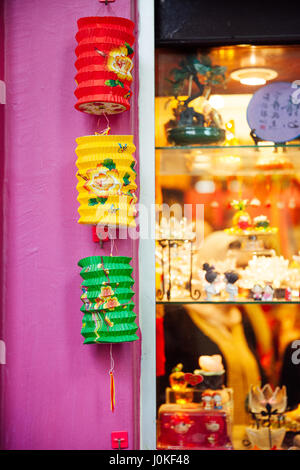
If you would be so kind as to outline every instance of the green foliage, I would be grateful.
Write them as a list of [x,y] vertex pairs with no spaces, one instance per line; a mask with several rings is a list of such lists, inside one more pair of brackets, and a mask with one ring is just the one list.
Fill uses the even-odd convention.
[[105,85],[113,87],[117,86],[116,80],[108,79],[110,80],[106,80],[105,83]]
[[187,81],[191,77],[199,89],[200,95],[202,94],[204,85],[208,86],[225,84],[226,79],[225,75],[226,71],[226,67],[217,65],[213,66],[210,57],[206,55],[201,55],[199,59],[194,55],[190,55],[179,62],[179,68],[175,68],[171,70],[170,74],[173,79],[167,79],[172,85],[172,89],[176,98],[182,91]]
[[99,198],[91,198],[90,200],[89,198],[88,204],[89,206],[93,206],[98,204],[98,200],[97,199]]
[[100,204],[103,204],[101,205],[105,204],[108,198],[102,197],[103,198],[98,197],[97,199],[99,203],[100,201]]
[[134,52],[133,48],[126,42],[125,41],[125,45],[127,49],[127,55],[129,56],[133,54]]
[[102,197],[95,197],[97,198],[93,198],[89,199],[88,204],[89,206],[93,206],[99,204],[99,203],[103,205],[104,204],[106,203],[107,199],[108,198]]
[[123,178],[124,184],[125,186],[129,185],[130,182],[129,177],[130,179],[130,174],[126,172]]
[[134,169],[135,165],[135,161],[132,161],[130,165],[131,170],[135,172],[136,174],[136,170]]
[[111,159],[105,159],[103,163],[103,166],[109,169],[110,170],[115,169],[116,167],[116,166],[115,162]]
[[119,85],[120,86],[123,88],[124,88],[124,83],[121,81],[117,79],[117,80],[110,79],[105,81],[105,85],[113,87],[115,87]]

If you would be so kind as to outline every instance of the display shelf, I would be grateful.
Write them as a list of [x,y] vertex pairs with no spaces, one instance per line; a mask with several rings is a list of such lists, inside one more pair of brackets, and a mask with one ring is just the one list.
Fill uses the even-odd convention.
[[172,146],[156,147],[156,151],[160,162],[160,175],[177,175],[182,174],[195,175],[210,175],[224,177],[233,175],[248,176],[254,176],[258,174],[274,174],[291,175],[300,170],[300,143],[285,145],[281,144],[225,146],[210,145],[202,146]]
[[174,305],[189,304],[212,304],[245,305],[269,305],[290,304],[300,304],[300,299],[298,300],[287,301],[282,299],[270,301],[265,301],[243,300],[232,301],[220,300],[207,301],[205,300],[179,299],[174,300],[169,300],[171,301],[163,300],[156,300],[156,304],[164,304],[162,305],[170,304]]

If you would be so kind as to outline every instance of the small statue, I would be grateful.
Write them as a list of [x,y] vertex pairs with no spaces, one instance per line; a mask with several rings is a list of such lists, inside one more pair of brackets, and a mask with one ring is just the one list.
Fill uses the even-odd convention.
[[285,300],[288,301],[292,301],[292,289],[289,287],[288,286],[285,290]]
[[239,276],[236,272],[232,271],[228,271],[224,274],[226,281],[226,285],[225,289],[226,291],[229,295],[229,301],[235,301],[238,293],[238,286],[234,285],[239,278]]
[[203,393],[201,398],[204,406],[203,407],[204,410],[212,410],[214,405],[212,394],[208,391]]
[[220,393],[218,392],[214,392],[212,396],[213,397],[214,405],[214,409],[215,409],[219,410],[223,408],[222,403],[222,397]]
[[241,230],[246,230],[250,228],[252,224],[251,218],[250,214],[246,211],[246,208],[248,204],[248,200],[233,200],[230,204],[236,211],[236,212],[233,217],[233,227],[235,227]]
[[218,391],[212,392],[211,390],[207,390],[202,393],[202,394],[201,398],[203,403],[203,408],[206,410],[218,409],[219,410],[223,408],[222,403],[222,397],[220,391]]
[[185,374],[183,371],[183,364],[179,363],[181,364],[177,364],[177,366],[173,368],[169,378],[171,388],[176,391],[184,390],[186,389],[186,385]]
[[225,374],[225,370],[222,361],[222,356],[218,354],[209,356],[205,355],[199,356],[199,363],[200,369],[193,372],[202,375],[203,381],[200,385],[199,389],[206,390],[212,390],[219,391],[223,387]]
[[211,107],[212,106],[208,103],[203,106],[203,112],[205,121],[207,125],[207,127],[212,127],[223,128],[223,123],[222,118],[220,114],[218,111]]
[[210,301],[212,300],[212,296],[218,294],[219,292],[216,286],[216,282],[218,281],[219,272],[214,271],[214,267],[209,265],[210,264],[206,263],[203,266],[203,270],[206,271],[205,278],[207,282],[205,286],[206,298],[205,300]]
[[198,360],[200,368],[201,371],[206,372],[212,373],[213,372],[217,373],[224,372],[224,367],[222,361],[222,356],[219,354],[215,354],[210,356],[208,355],[201,355]]
[[[222,127],[222,119],[220,115],[216,110],[212,108],[208,101],[212,88],[218,85],[224,86],[226,81],[225,72],[226,74],[226,67],[212,64],[211,58],[207,55],[196,56],[192,54],[187,56],[178,64],[178,68],[173,68],[170,73],[170,77],[168,81],[171,83],[171,90],[178,102],[176,113],[179,117],[179,126],[186,126],[197,125],[201,127],[210,125],[214,127]],[[192,107],[188,106],[190,103],[200,98],[206,101],[206,106],[203,110],[203,114],[196,112]],[[183,95],[187,79],[189,83],[189,87],[188,98],[179,101],[178,96]],[[196,88],[196,92],[192,93],[192,88]]]
[[274,291],[271,285],[266,285],[263,292],[262,299],[264,301],[272,301],[273,299]]
[[265,230],[270,227],[270,222],[267,217],[268,216],[262,215],[255,217],[253,221],[254,223],[254,227],[258,229]]
[[252,292],[252,296],[255,301],[261,301],[262,299],[263,291],[262,287],[258,284],[255,284],[257,285],[254,285],[251,291]]

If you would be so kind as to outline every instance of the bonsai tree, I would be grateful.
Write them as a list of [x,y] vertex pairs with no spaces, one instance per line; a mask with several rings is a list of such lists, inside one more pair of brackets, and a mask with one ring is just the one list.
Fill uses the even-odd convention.
[[[226,67],[217,65],[212,66],[210,57],[206,55],[201,55],[199,59],[194,55],[187,57],[180,61],[179,67],[171,70],[171,75],[172,79],[167,79],[172,86],[172,92],[178,103],[177,107],[174,112],[176,120],[174,124],[180,126],[197,125],[204,126],[204,122],[208,126],[220,127],[221,119],[218,113],[210,107],[207,107],[207,112],[201,113],[196,112],[193,107],[189,106],[192,101],[202,96],[207,100],[210,95],[212,86],[219,85],[225,85],[226,79],[225,75]],[[188,82],[189,95],[186,100],[179,100],[178,97],[183,91]],[[198,90],[193,95],[191,92],[193,82]]]

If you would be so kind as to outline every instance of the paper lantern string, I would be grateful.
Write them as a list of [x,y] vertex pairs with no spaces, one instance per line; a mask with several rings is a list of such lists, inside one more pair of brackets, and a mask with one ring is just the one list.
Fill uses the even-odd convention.
[[[113,3],[116,1],[114,0],[98,0],[100,4],[104,3],[105,6],[109,6],[109,3]],[[103,12],[101,11],[102,5],[100,5],[97,11],[96,16],[100,15]]]
[[113,372],[114,372],[114,362],[112,352],[112,344],[110,344],[110,356],[111,366],[109,371],[110,379],[110,395],[111,407],[111,411],[114,412],[115,406],[115,388]]
[[100,3],[104,3],[106,7],[107,6],[108,6],[109,3],[112,3],[116,0],[99,0]]
[[[105,113],[104,112],[101,116],[104,116],[106,120],[106,127],[103,131],[99,132],[95,131],[95,135],[109,135],[110,129],[111,129],[109,123],[110,125],[109,120]],[[99,117],[97,121],[97,129],[101,128],[100,127],[100,117]]]
[[113,256],[114,243],[114,239],[109,240],[111,241],[111,245],[110,256]]

